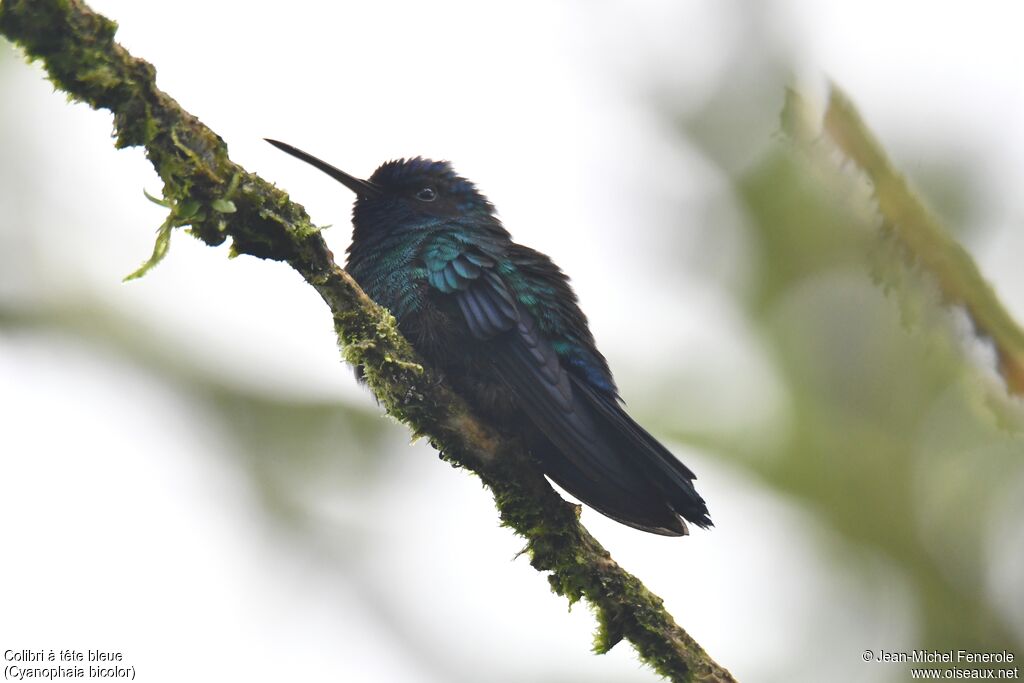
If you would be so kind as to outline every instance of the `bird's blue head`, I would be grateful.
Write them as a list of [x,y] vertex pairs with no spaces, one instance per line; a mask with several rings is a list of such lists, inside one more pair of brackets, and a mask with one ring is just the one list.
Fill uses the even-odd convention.
[[354,241],[425,228],[452,222],[503,231],[495,215],[494,207],[472,182],[458,175],[447,161],[434,161],[418,157],[390,161],[383,164],[366,181],[356,178],[315,157],[284,143],[267,139],[271,144],[323,171],[356,193],[357,199],[353,209]]

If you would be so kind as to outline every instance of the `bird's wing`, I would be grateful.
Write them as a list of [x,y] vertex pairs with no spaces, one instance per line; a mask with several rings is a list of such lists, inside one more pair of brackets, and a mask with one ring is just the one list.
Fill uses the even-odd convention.
[[510,254],[523,278],[523,285],[516,281],[511,285],[537,299],[542,332],[557,335],[562,341],[557,350],[570,377],[575,395],[601,426],[603,441],[611,443],[617,452],[626,454],[630,461],[642,469],[670,503],[673,509],[700,526],[705,527],[711,524],[705,503],[693,486],[694,473],[627,414],[623,407],[605,358],[596,347],[587,320],[565,275],[546,255],[514,243]]
[[[524,412],[558,451],[547,455],[551,475],[571,492],[611,517],[646,530],[677,535],[686,531],[650,476],[646,467],[627,459],[625,450],[635,450],[615,433],[621,427],[611,422],[593,402],[600,399],[600,390],[580,386],[580,379],[566,370],[562,359],[528,307],[511,290],[496,258],[448,243],[428,249],[425,260],[430,285],[439,291],[453,296],[472,336],[489,345],[489,357],[497,373],[515,394]],[[608,395],[614,407],[614,393]]]
[[515,301],[496,271],[497,260],[483,252],[449,241],[439,241],[426,249],[424,259],[429,284],[442,293],[454,295],[473,336],[478,339],[485,340],[512,329],[518,319]]
[[424,260],[429,284],[441,292],[453,296],[473,338],[491,343],[493,352],[489,356],[504,381],[515,391],[529,417],[579,469],[595,477],[621,474],[593,457],[596,431],[591,415],[579,406],[569,377],[552,345],[539,330],[533,316],[513,294],[500,273],[497,259],[472,248],[452,242],[442,241],[427,249]]

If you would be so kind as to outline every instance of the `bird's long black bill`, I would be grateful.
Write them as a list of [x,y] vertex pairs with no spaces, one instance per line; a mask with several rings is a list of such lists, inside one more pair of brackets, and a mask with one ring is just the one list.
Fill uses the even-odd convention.
[[379,187],[368,181],[357,178],[303,151],[288,144],[273,139],[265,138],[265,141],[285,152],[315,167],[341,183],[361,197],[372,198],[381,196],[382,192]]

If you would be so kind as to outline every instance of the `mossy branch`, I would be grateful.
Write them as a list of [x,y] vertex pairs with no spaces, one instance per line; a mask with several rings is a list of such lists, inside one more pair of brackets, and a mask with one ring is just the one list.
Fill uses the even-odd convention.
[[147,270],[165,252],[171,228],[188,225],[192,235],[214,247],[230,237],[232,253],[287,262],[323,297],[332,314],[345,359],[363,367],[369,384],[389,414],[409,426],[416,436],[426,436],[447,462],[474,471],[492,491],[503,523],[528,540],[526,551],[534,568],[548,574],[552,590],[574,602],[584,598],[592,605],[599,621],[594,650],[604,653],[623,638],[631,642],[644,662],[671,681],[734,681],[731,675],[714,661],[673,619],[657,596],[619,566],[578,521],[578,509],[558,497],[518,445],[504,442],[493,428],[479,420],[450,388],[426,367],[398,331],[393,316],[370,300],[338,264],[303,208],[278,189],[230,161],[224,141],[155,85],[155,68],[134,57],[113,40],[117,24],[90,10],[81,0],[5,0],[0,7],[0,33],[19,45],[31,59],[41,59],[53,83],[73,98],[113,112],[117,147],[142,146],[163,182],[163,201],[170,211],[152,260],[142,267]]
[[838,87],[832,85],[821,128],[822,138],[816,138],[818,123],[809,120],[806,105],[795,92],[788,93],[787,105],[783,115],[784,126],[790,135],[800,142],[827,141],[863,173],[871,185],[884,228],[901,247],[899,252],[909,268],[925,271],[936,284],[943,303],[962,307],[969,317],[978,335],[991,340],[995,349],[999,370],[1009,393],[1024,397],[1024,332],[1007,312],[967,251],[950,236],[896,170],[852,103]]

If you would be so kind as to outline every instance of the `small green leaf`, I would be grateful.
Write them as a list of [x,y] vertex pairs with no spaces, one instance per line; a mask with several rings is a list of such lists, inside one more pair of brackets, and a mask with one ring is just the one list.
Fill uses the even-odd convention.
[[140,278],[161,261],[168,252],[172,225],[169,219],[163,223],[159,228],[153,252],[149,259],[144,263],[135,271],[124,278],[123,281],[126,282]]
[[211,207],[217,212],[230,214],[236,212],[236,205],[230,200],[219,198],[211,202]]
[[151,195],[143,187],[143,192],[146,198],[152,202],[160,206],[167,208],[171,208],[171,203],[166,200],[157,198]]
[[186,199],[181,201],[176,205],[174,213],[179,221],[186,222],[197,214],[201,206],[199,201],[192,199]]

